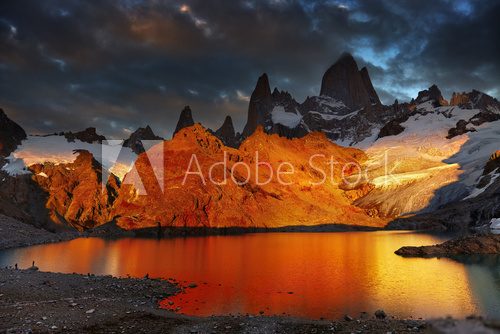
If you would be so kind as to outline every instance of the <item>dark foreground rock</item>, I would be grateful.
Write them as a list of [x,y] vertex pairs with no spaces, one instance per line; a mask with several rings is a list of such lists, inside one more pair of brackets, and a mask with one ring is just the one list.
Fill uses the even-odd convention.
[[447,257],[461,255],[490,254],[500,254],[500,235],[488,234],[486,235],[472,235],[451,240],[450,240],[438,245],[426,246],[421,246],[417,247],[413,246],[406,246],[399,249],[395,252],[398,255],[408,257]]
[[122,322],[124,318],[139,318],[150,310],[156,309],[158,301],[179,291],[175,283],[163,280],[116,278],[105,276],[49,273],[27,270],[0,269],[0,333],[7,332],[18,333],[16,332],[78,331],[111,321]]
[[0,333],[50,333],[67,332],[90,333],[259,333],[403,333],[425,332],[438,333],[456,332],[462,330],[484,333],[496,333],[498,323],[477,318],[471,318],[463,320],[445,319],[435,321],[400,319],[388,316],[382,320],[366,313],[358,317],[349,316],[349,320],[310,320],[272,316],[230,315],[204,318],[187,316],[158,308],[158,301],[182,290],[176,282],[154,279],[115,278],[108,276],[48,273],[28,270],[0,269]]

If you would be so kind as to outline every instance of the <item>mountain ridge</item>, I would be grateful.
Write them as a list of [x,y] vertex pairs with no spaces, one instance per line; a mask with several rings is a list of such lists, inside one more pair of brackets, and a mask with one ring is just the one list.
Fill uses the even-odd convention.
[[[324,95],[308,97],[299,104],[288,91],[271,90],[267,74],[260,76],[249,101],[247,123],[242,134],[236,133],[230,115],[215,132],[194,122],[190,107],[186,106],[181,113],[173,138],[166,141],[155,135],[150,127],[138,128],[124,143],[139,155],[134,168],[125,175],[123,184],[116,180],[107,185],[105,194],[96,195],[100,165],[92,163],[93,157],[81,151],[72,163],[46,163],[29,166],[20,176],[7,175],[17,167],[15,157],[7,157],[7,164],[0,173],[5,176],[0,211],[11,211],[26,221],[32,218],[28,203],[34,203],[40,216],[48,209],[48,220],[57,225],[82,229],[91,228],[113,220],[126,229],[161,226],[194,227],[275,227],[296,224],[362,223],[372,226],[381,226],[390,221],[396,221],[389,226],[414,226],[412,221],[403,222],[396,218],[409,214],[428,219],[433,211],[437,215],[456,214],[456,209],[440,210],[445,207],[453,208],[457,201],[467,201],[468,205],[457,212],[470,212],[469,218],[460,220],[460,224],[480,225],[500,209],[498,188],[497,160],[488,160],[499,148],[495,140],[499,135],[500,105],[497,99],[476,90],[465,93],[453,93],[449,102],[444,99],[436,84],[419,92],[417,97],[411,101],[386,106],[381,103],[365,67],[360,70],[351,55],[344,55],[325,72]],[[289,159],[300,173],[294,179],[301,187],[279,187],[275,182],[263,187],[250,183],[243,186],[230,186],[226,188],[190,181],[185,189],[177,185],[183,167],[195,153],[201,157],[200,166],[204,168],[222,158],[227,152],[230,167],[240,162],[252,163],[256,159],[248,154],[254,151],[261,152],[261,159],[271,159],[272,163]],[[331,152],[367,169],[369,181],[352,188],[343,186],[319,188],[314,192],[303,182],[316,174],[306,167],[306,155]],[[76,133],[62,133],[67,141],[102,142],[103,138],[92,128]],[[166,160],[158,162],[165,167],[167,179],[158,181],[154,169],[147,165],[150,158],[164,156]],[[130,179],[145,181],[142,185],[155,194],[148,200],[140,199],[140,185],[134,189]],[[161,140],[159,144],[145,151],[140,140]],[[384,165],[394,170],[394,179],[388,181],[383,169]],[[66,167],[88,177],[82,179],[70,172],[66,172]],[[17,188],[20,194],[18,200],[9,198]],[[335,72],[344,75],[345,82],[335,77]],[[241,172],[234,176],[239,180],[245,177]],[[384,152],[392,150],[384,162]],[[13,144],[20,145],[22,135]],[[494,167],[486,172],[486,163]],[[40,195],[28,197],[29,192]],[[96,200],[87,202],[87,196]]]

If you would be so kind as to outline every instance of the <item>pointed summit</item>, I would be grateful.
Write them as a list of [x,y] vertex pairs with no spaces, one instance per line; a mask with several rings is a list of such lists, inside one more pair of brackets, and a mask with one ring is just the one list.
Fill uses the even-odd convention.
[[247,122],[243,131],[243,136],[247,137],[253,133],[259,124],[262,124],[266,117],[270,112],[272,108],[272,97],[268,77],[266,73],[263,73],[259,78],[250,99],[249,105]]
[[472,109],[495,110],[500,110],[500,102],[496,99],[489,95],[474,89],[470,92],[454,93],[453,94],[450,101],[450,105],[455,106],[459,106],[465,109]]
[[89,127],[82,131],[76,132],[77,133],[70,132],[72,131],[63,133],[64,136],[68,142],[75,142],[75,140],[80,140],[80,141],[92,144],[93,143],[101,143],[106,140],[105,136],[98,134],[97,131],[95,127]]
[[183,110],[181,112],[177,125],[173,135],[174,135],[179,131],[184,128],[194,125],[194,121],[193,119],[191,110],[189,106],[185,106]]
[[267,98],[271,96],[271,91],[268,77],[266,73],[263,73],[258,79],[256,86],[251,96],[251,100],[254,99],[264,98],[263,99]]
[[131,148],[137,155],[145,151],[142,141],[151,140],[163,140],[163,138],[156,135],[153,131],[149,125],[144,128],[140,127],[134,132],[130,136],[124,143],[123,146]]
[[219,129],[215,131],[214,135],[220,139],[226,146],[235,147],[237,146],[237,140],[236,135],[233,124],[232,118],[228,115],[225,119],[223,124],[222,125]]
[[[379,100],[376,96],[367,72],[364,80],[352,55],[348,53],[343,53],[339,59],[326,71],[323,77],[320,95],[331,97],[342,102],[348,107],[352,109],[356,109],[371,106],[370,95],[372,95],[372,99]],[[370,94],[367,86],[374,91]]]
[[437,107],[442,106],[446,106],[449,104],[448,103],[443,97],[440,90],[437,85],[434,84],[426,90],[420,91],[415,101],[418,104],[423,103],[428,101],[432,101],[433,106]]
[[232,119],[231,116],[227,115],[222,125],[216,132],[216,134],[218,133],[225,136],[230,136],[234,137],[235,136],[235,132]]
[[360,71],[361,76],[366,90],[369,96],[371,104],[375,104],[379,105],[382,103],[381,102],[373,86],[369,75],[367,67],[363,67]]

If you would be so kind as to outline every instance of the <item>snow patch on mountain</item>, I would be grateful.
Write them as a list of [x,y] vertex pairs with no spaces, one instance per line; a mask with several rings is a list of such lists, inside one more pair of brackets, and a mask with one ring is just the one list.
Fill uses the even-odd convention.
[[272,114],[272,122],[275,124],[280,124],[284,126],[292,129],[297,127],[300,123],[302,119],[302,117],[297,111],[296,113],[290,112],[286,112],[284,107],[282,106],[275,106],[272,111],[271,116]]
[[27,168],[23,160],[14,158],[13,159],[12,154],[5,160],[7,160],[6,164],[3,166],[1,170],[7,173],[12,176],[24,175],[25,174],[30,174],[30,172]]
[[7,162],[1,169],[11,175],[30,174],[28,167],[34,164],[41,163],[65,164],[74,162],[77,156],[74,152],[76,150],[85,150],[90,152],[94,157],[98,161],[121,179],[131,168],[137,156],[130,148],[122,147],[116,163],[114,163],[114,157],[103,155],[103,147],[107,146],[104,141],[102,145],[98,143],[87,143],[76,140],[73,142],[69,142],[62,136],[30,136],[7,158]]
[[463,120],[468,121],[482,110],[474,109],[462,109],[456,106],[446,107],[433,107],[432,102],[428,101],[417,106],[417,112],[400,125],[406,129],[397,135],[380,138],[371,136],[355,146],[366,150],[369,157],[365,167],[368,171],[369,179],[377,188],[359,204],[367,207],[378,206],[382,214],[397,215],[423,211],[431,211],[446,203],[462,199],[467,196],[477,196],[478,192],[475,187],[491,154],[499,149],[498,138],[500,138],[500,121],[484,123],[474,127],[474,132],[469,132],[447,139],[448,131],[456,126],[458,121]]
[[497,114],[500,113],[500,109],[494,106],[487,106],[487,110]]
[[484,186],[480,188],[474,188],[468,196],[463,199],[465,200],[477,197],[490,187],[491,185],[495,183],[496,179],[500,176],[500,174],[494,174],[492,175],[491,176],[490,181]]
[[347,109],[347,107],[343,102],[327,96],[319,96],[315,98],[319,103],[321,105],[327,106],[334,109]]
[[355,115],[361,110],[356,110],[348,114],[342,115],[338,115],[334,113],[328,112],[309,111],[309,114],[314,115],[316,115],[327,121],[334,120],[332,119],[341,120]]

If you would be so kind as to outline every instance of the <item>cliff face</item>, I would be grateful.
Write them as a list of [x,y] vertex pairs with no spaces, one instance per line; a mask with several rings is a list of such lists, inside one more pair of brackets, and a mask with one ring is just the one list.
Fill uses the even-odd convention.
[[266,118],[270,113],[272,109],[272,97],[269,82],[268,76],[264,73],[258,80],[255,88],[251,96],[248,109],[248,115],[247,122],[245,126],[243,131],[243,135],[245,138],[249,136],[257,129],[258,125],[263,125]]
[[[8,118],[2,109],[0,109],[0,158],[8,156],[11,152],[15,150],[18,145],[21,144],[21,140],[26,139],[26,134],[24,130],[16,123]],[[1,166],[1,160],[0,163]]]
[[374,104],[380,105],[382,103],[381,102],[374,88],[369,75],[368,71],[366,67],[363,67],[360,71],[361,76],[364,84],[364,86],[367,92],[371,103]]
[[88,151],[77,151],[78,155],[74,162],[59,164],[48,163],[31,165],[28,168],[31,173],[12,176],[0,170],[0,212],[6,215],[30,224],[50,230],[73,229],[82,230],[100,225],[112,220],[109,214],[119,189],[119,181],[114,175],[110,176],[105,187],[101,189],[102,167]]
[[[197,124],[180,131],[174,139],[154,147],[146,154],[140,155],[135,165],[135,170],[126,176],[113,209],[112,216],[120,217],[116,220],[120,226],[127,229],[157,226],[158,221],[162,226],[215,227],[237,226],[242,227],[275,227],[291,225],[312,225],[334,223],[380,226],[384,224],[382,220],[370,217],[369,213],[352,205],[352,201],[360,195],[354,191],[341,189],[340,185],[329,182],[314,186],[310,183],[321,181],[322,174],[308,164],[309,157],[320,152],[328,158],[315,160],[315,166],[329,172],[329,156],[342,163],[363,161],[366,157],[363,152],[356,149],[340,147],[330,142],[324,135],[317,133],[308,135],[303,138],[290,140],[276,135],[267,135],[259,128],[236,149],[224,146],[221,141]],[[295,170],[293,175],[281,175],[282,181],[293,183],[286,185],[280,184],[276,172],[282,161],[290,162],[282,171]],[[270,164],[275,172],[272,176],[269,168],[263,165],[256,172],[255,165],[257,158],[258,151],[258,160]],[[165,171],[159,179],[154,167],[162,164]],[[340,170],[334,170],[334,181],[340,182]],[[215,166],[212,170],[212,179],[219,184],[210,181],[210,166]],[[188,170],[201,173],[186,176]],[[216,164],[223,161],[226,156],[226,166]],[[226,172],[227,184],[222,184]],[[195,154],[196,162],[191,161]],[[149,162],[152,156],[154,163]],[[347,174],[354,172],[348,169]]]
[[103,190],[101,186],[102,173],[100,164],[86,151],[80,151],[75,161],[69,164],[37,164],[30,166],[30,170],[33,174],[32,179],[47,196],[45,207],[48,211],[49,220],[59,226],[68,226],[80,230],[97,226],[107,222],[113,218],[108,215],[119,190],[119,180],[112,174]]
[[31,225],[48,229],[52,229],[53,225],[48,216],[48,212],[45,206],[47,199],[47,194],[32,180],[31,175],[19,175],[14,177],[0,170],[0,213]]
[[369,78],[366,68],[361,73],[353,57],[350,54],[346,53],[340,57],[340,59],[327,70],[323,77],[320,95],[330,97],[343,102],[348,108],[356,109],[370,106],[372,102],[378,101],[378,98]]

